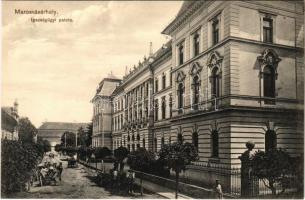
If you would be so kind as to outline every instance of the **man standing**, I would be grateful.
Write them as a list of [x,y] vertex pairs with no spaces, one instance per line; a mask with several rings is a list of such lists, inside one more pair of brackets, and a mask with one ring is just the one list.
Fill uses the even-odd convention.
[[221,185],[219,182],[219,181],[217,178],[214,190],[216,194],[216,198],[221,199],[223,198],[222,186]]

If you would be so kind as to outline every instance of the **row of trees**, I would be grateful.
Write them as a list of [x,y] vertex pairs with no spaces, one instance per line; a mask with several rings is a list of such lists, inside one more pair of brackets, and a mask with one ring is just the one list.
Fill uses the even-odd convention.
[[50,151],[51,147],[49,142],[38,137],[36,142],[37,130],[28,118],[20,118],[18,124],[18,129],[19,137],[18,141],[6,140],[1,140],[1,194],[4,196],[10,193],[20,191],[24,189],[26,184],[30,179],[33,173],[33,170],[43,157],[44,153]]
[[158,153],[158,155],[143,148],[140,148],[133,152],[128,155],[128,162],[127,162],[131,169],[132,169],[165,177],[168,177],[170,174],[170,170],[174,171],[176,175],[176,199],[178,196],[178,191],[179,175],[182,171],[186,170],[186,166],[190,164],[194,161],[198,160],[198,153],[196,149],[193,144],[189,143],[182,143],[178,142],[178,143],[165,144]]
[[63,134],[61,137],[61,144],[57,146],[68,147],[75,147],[80,146],[87,147],[91,146],[92,141],[92,137],[93,125],[91,122],[85,129],[82,127],[80,127],[77,131],[77,133],[70,132],[68,131],[63,133]]

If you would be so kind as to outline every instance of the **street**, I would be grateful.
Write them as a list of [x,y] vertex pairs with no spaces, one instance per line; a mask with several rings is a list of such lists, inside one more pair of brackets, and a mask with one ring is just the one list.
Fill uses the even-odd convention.
[[158,195],[146,192],[142,197],[138,192],[132,196],[123,196],[113,195],[108,191],[103,188],[98,186],[93,180],[92,182],[93,176],[86,172],[85,168],[79,164],[77,168],[67,168],[67,162],[63,162],[64,169],[62,175],[62,181],[55,186],[44,186],[40,187],[35,184],[31,188],[29,192],[21,192],[8,196],[8,198],[59,198],[63,199],[68,198],[82,199],[87,198],[93,199],[100,198],[116,198],[114,199],[121,198],[163,198]]

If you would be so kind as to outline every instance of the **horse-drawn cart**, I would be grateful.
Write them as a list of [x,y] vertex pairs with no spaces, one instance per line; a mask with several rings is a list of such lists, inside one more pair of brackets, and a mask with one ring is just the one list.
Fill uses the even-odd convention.
[[76,159],[73,157],[72,157],[68,159],[68,166],[66,167],[71,168],[76,168],[78,166],[77,163]]

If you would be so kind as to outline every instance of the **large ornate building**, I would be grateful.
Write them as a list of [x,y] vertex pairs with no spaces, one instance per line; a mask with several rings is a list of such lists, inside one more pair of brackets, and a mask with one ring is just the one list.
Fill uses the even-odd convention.
[[[113,142],[106,145],[114,149],[121,145],[133,150],[142,147],[155,151],[159,150],[163,144],[178,141],[193,143],[198,149],[200,160],[189,167],[202,174],[209,173],[199,168],[204,164],[225,165],[229,167],[240,166],[239,156],[245,151],[245,143],[250,140],[255,141],[255,148],[263,150],[276,147],[284,148],[293,155],[298,155],[304,152],[303,131],[304,71],[304,32],[303,1],[185,1],[175,19],[161,33],[171,36],[171,40],[154,54],[134,68],[121,82],[116,82],[113,92],[109,95],[114,103],[107,116],[111,116],[112,131],[109,127],[109,139]],[[203,179],[198,174],[188,170],[193,179]]]

